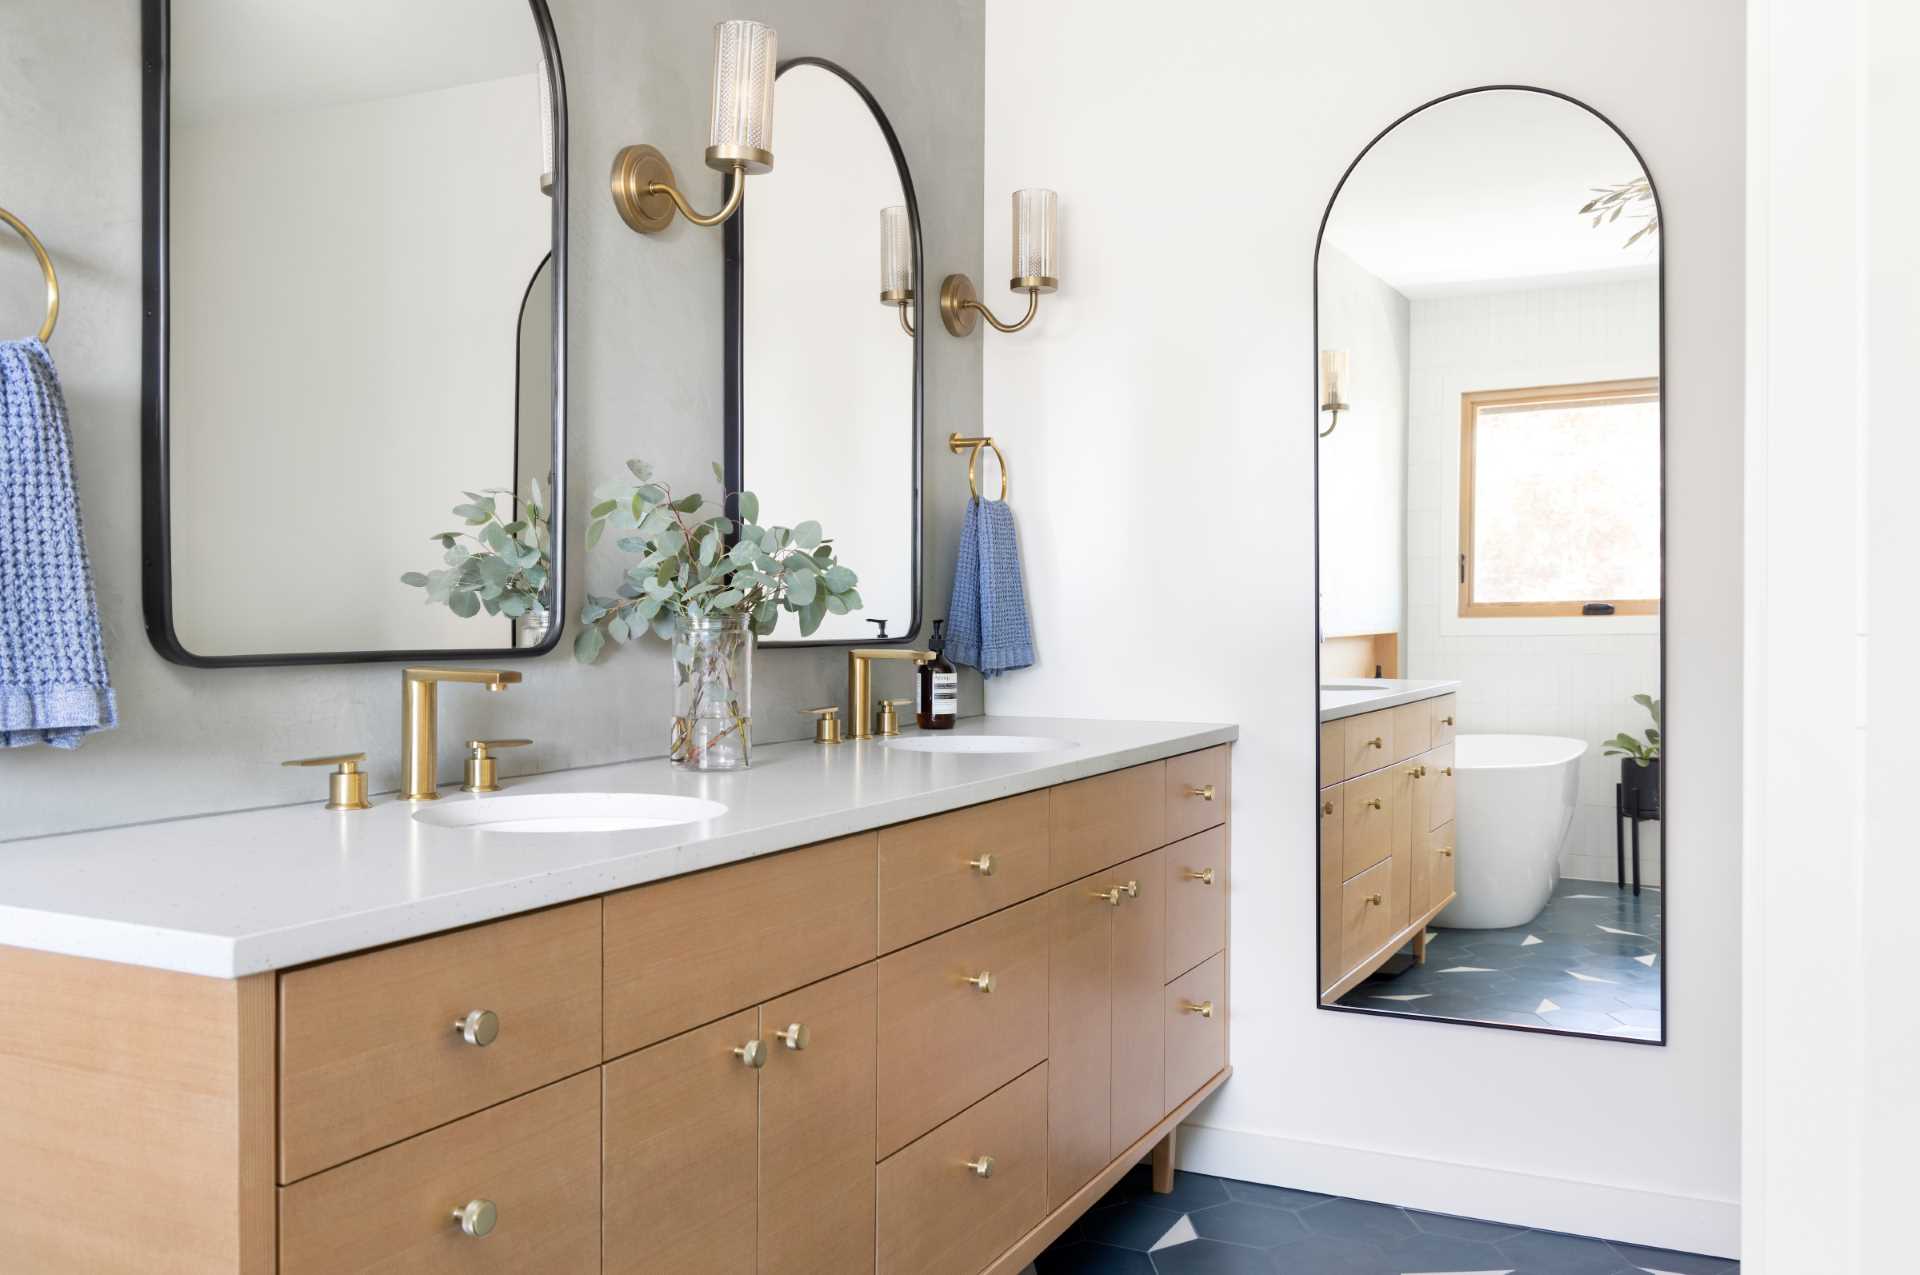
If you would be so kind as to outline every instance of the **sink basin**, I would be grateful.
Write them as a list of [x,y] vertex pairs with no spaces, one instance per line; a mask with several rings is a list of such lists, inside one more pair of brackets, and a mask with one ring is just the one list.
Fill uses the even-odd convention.
[[697,798],[669,795],[618,793],[560,793],[477,797],[472,799],[446,799],[414,812],[413,819],[434,826],[490,832],[533,833],[607,832],[658,828],[717,818],[728,810],[723,803]]
[[967,754],[1012,754],[1044,752],[1078,747],[1073,741],[1047,737],[971,734],[916,734],[885,741],[883,748],[915,752]]

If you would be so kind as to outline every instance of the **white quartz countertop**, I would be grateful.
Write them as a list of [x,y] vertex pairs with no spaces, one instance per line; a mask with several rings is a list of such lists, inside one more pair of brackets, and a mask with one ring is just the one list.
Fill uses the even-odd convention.
[[1372,679],[1329,679],[1321,684],[1319,721],[1324,722],[1414,702],[1454,692],[1462,685],[1459,681],[1442,680]]
[[[229,978],[300,964],[860,832],[1232,741],[1239,729],[1230,725],[985,717],[964,719],[954,733],[1057,737],[1061,749],[1023,754],[924,753],[885,748],[877,741],[759,747],[749,771],[706,775],[678,771],[660,758],[502,780],[502,795],[581,792],[678,794],[725,802],[726,814],[698,823],[634,831],[566,833],[491,832],[434,826],[412,819],[414,806],[387,795],[366,812],[329,812],[320,802],[0,843],[0,944]],[[438,805],[491,799],[443,785]]]

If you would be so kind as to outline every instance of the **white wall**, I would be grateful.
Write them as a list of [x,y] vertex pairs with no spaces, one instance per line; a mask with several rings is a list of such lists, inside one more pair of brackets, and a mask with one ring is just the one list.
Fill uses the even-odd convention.
[[1406,616],[1407,418],[1409,378],[1409,303],[1405,297],[1328,244],[1322,248],[1319,266],[1320,347],[1350,354],[1349,412],[1342,412],[1333,433],[1320,441],[1320,541],[1327,568],[1320,578],[1322,637],[1403,632]]
[[1912,358],[1920,342],[1920,259],[1911,228],[1919,188],[1911,153],[1920,108],[1920,14],[1905,0],[1753,0],[1749,5],[1749,248],[1747,502],[1745,1030],[1744,1269],[1750,1275],[1887,1272],[1912,1268],[1912,1150],[1920,1140],[1920,1093],[1913,1084],[1920,1020],[1909,1010],[1915,901],[1920,882],[1908,796],[1920,758],[1912,648],[1920,622],[1912,561],[1920,520],[1914,489],[1920,445],[1912,426]]
[[[1580,738],[1591,745],[1580,766],[1579,807],[1560,860],[1564,874],[1581,879],[1616,879],[1614,797],[1620,759],[1601,755],[1601,742],[1624,730],[1637,735],[1652,723],[1630,697],[1637,692],[1659,694],[1660,656],[1657,616],[1534,620],[1462,619],[1457,615],[1459,531],[1461,396],[1464,392],[1656,376],[1659,371],[1658,281],[1647,278],[1626,282],[1417,299],[1411,304],[1412,392],[1409,415],[1408,544],[1409,623],[1404,666],[1406,677],[1462,679],[1458,713],[1462,732],[1555,734]],[[1659,884],[1660,824],[1649,822],[1641,830],[1643,882]]]
[[[993,682],[990,709],[1238,721],[1233,935],[1235,1076],[1184,1137],[1190,1165],[1235,1175],[1687,1248],[1731,1252],[1737,1243],[1739,1018],[1740,529],[1742,242],[1742,9],[1736,0],[1627,0],[1599,9],[1498,0],[1464,6],[1409,0],[1306,6],[1231,0],[1177,18],[1146,4],[988,0],[985,275],[1005,259],[1005,192],[1029,184],[1061,191],[1062,285],[1028,333],[987,337],[984,415],[1016,470],[1014,502],[1047,526],[1022,538],[1043,665]],[[1641,145],[1667,205],[1670,468],[1676,507],[1668,547],[1671,723],[1670,1046],[1658,1048],[1325,1012],[1314,1008],[1315,719],[1312,476],[1315,442],[1311,295],[1315,229],[1341,171],[1379,129],[1424,100],[1468,85],[1519,82],[1567,90],[1606,112]]]

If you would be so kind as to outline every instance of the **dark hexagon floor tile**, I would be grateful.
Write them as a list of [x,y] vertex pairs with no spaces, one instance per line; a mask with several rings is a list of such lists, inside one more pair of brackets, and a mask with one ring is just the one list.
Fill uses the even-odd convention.
[[[1280,1275],[1402,1275],[1402,1271],[1377,1247],[1370,1243],[1313,1235],[1298,1242],[1272,1250],[1268,1255],[1269,1267],[1251,1269],[1272,1271]],[[1174,1275],[1173,1268],[1161,1265],[1162,1275]],[[1178,1250],[1164,1250],[1161,1256]]]
[[1740,1267],[1736,1260],[1628,1245],[1617,1241],[1610,1244],[1632,1267],[1650,1268],[1675,1275],[1738,1275]]
[[1269,1248],[1305,1237],[1306,1231],[1294,1212],[1244,1202],[1232,1201],[1187,1215],[1201,1237],[1261,1248]]
[[1155,1275],[1153,1263],[1144,1253],[1091,1243],[1075,1243],[1063,1247],[1056,1245],[1041,1256],[1035,1264],[1038,1275]]
[[1417,1233],[1415,1226],[1402,1210],[1388,1205],[1341,1198],[1301,1211],[1298,1216],[1308,1229],[1319,1234],[1342,1239],[1371,1241],[1376,1244],[1406,1238]]
[[1615,1275],[1620,1270],[1622,1259],[1608,1244],[1602,1241],[1547,1232],[1531,1231],[1509,1240],[1501,1241],[1496,1247],[1503,1259],[1503,1264],[1511,1267],[1520,1275]]
[[1119,1207],[1103,1209],[1087,1214],[1074,1225],[1067,1237],[1074,1242],[1089,1242],[1143,1252],[1147,1251],[1178,1222],[1183,1213],[1132,1202]]
[[1223,1202],[1228,1198],[1223,1179],[1176,1170],[1173,1192],[1165,1195],[1156,1194],[1152,1191],[1150,1166],[1142,1164],[1129,1172],[1114,1186],[1096,1207],[1102,1209],[1121,1204],[1143,1204],[1176,1212],[1185,1212]]
[[1227,1179],[1222,1180],[1230,1198],[1267,1207],[1294,1210],[1326,1202],[1334,1197],[1322,1194],[1256,1183]]
[[1403,1211],[1420,1231],[1428,1234],[1491,1243],[1519,1236],[1528,1228],[1475,1219],[1424,1212],[1408,1209]]
[[1245,1247],[1204,1239],[1164,1249],[1152,1255],[1153,1268],[1160,1275],[1273,1275],[1276,1269],[1271,1256],[1266,1250]]
[[1501,1253],[1491,1243],[1432,1234],[1420,1234],[1413,1237],[1381,1245],[1382,1250],[1396,1272],[1483,1272],[1503,1269]]

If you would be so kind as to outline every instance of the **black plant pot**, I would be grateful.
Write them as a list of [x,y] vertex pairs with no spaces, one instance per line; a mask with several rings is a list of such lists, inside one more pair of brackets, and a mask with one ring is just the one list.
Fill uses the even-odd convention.
[[1661,815],[1661,761],[1658,757],[1643,766],[1630,757],[1621,757],[1622,804],[1626,814],[1639,819],[1659,819]]

